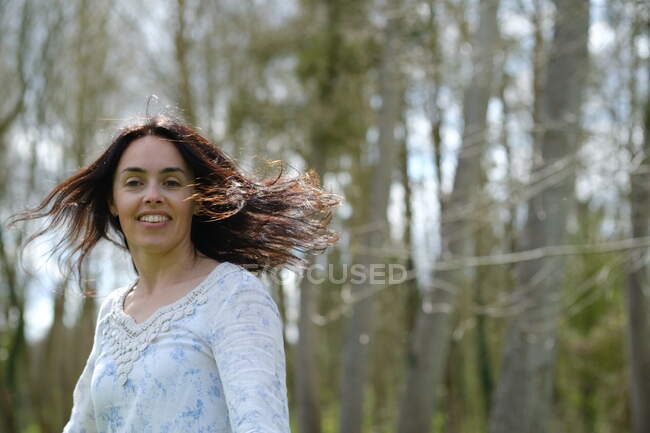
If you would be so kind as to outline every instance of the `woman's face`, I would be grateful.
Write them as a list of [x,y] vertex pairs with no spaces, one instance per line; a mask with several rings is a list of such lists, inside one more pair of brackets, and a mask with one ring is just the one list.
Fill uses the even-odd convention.
[[192,201],[188,199],[192,193],[192,188],[188,186],[193,181],[193,174],[174,145],[162,138],[155,136],[145,136],[130,143],[122,155],[114,176],[111,201],[109,205],[112,214],[117,215],[131,253],[180,254],[193,249],[190,234],[194,206]]

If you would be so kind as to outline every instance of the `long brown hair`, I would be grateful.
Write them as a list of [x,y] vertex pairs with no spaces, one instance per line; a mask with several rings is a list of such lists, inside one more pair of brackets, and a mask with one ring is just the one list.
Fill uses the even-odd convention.
[[128,244],[117,217],[111,215],[108,204],[112,194],[113,177],[122,154],[130,143],[144,136],[156,136],[172,142],[195,175],[192,198],[199,209],[192,221],[191,239],[197,251],[215,260],[264,267],[290,264],[300,266],[305,264],[304,253],[321,251],[338,240],[338,236],[327,229],[331,215],[331,208],[339,203],[338,197],[321,189],[315,173],[309,172],[293,177],[282,176],[282,172],[274,179],[258,181],[244,174],[228,156],[193,128],[177,120],[164,116],[155,116],[143,122],[130,125],[122,129],[101,156],[88,166],[60,183],[34,208],[15,215],[10,220],[10,224],[47,217],[48,221],[45,227],[27,239],[27,243],[53,230],[63,229],[63,235],[53,248],[53,252],[66,251],[65,255],[59,255],[60,263],[68,268],[76,268],[80,283],[84,260],[99,241],[105,239],[128,250]]

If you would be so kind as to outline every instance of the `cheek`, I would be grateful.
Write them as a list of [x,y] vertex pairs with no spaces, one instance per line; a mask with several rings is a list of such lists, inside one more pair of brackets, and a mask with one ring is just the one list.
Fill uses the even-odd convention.
[[132,215],[133,209],[133,203],[126,198],[119,195],[115,197],[112,206],[112,210],[118,217],[121,224],[127,223]]

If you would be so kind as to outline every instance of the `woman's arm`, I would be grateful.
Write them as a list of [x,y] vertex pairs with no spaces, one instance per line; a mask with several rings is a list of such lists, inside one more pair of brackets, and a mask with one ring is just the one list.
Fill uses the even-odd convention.
[[242,278],[222,305],[214,321],[212,340],[212,347],[224,390],[232,432],[237,433],[263,432],[268,433],[290,433],[285,376],[285,359],[282,330],[283,326],[277,306],[260,280],[245,271]]

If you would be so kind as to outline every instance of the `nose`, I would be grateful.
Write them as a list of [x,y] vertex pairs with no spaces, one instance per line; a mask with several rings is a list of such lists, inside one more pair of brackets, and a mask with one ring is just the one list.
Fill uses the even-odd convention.
[[153,181],[145,190],[144,201],[146,204],[162,203],[162,196],[158,187]]

